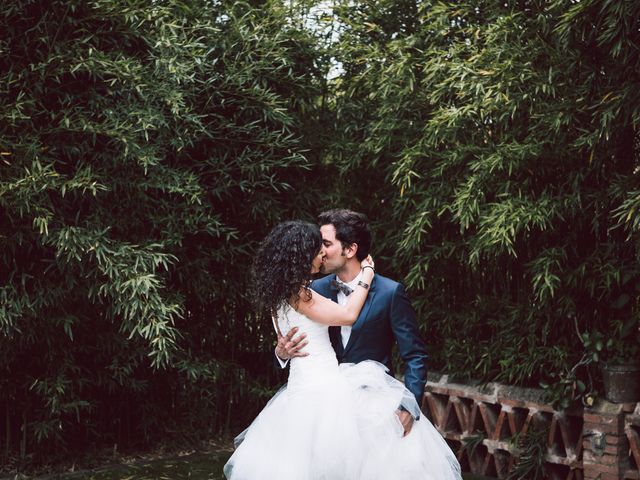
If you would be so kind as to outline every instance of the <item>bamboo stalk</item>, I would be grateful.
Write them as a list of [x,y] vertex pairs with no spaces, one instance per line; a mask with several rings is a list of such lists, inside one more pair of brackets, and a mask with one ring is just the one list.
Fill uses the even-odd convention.
[[5,458],[8,458],[10,450],[11,434],[10,416],[9,407],[8,401],[5,405],[5,434],[6,441],[5,442]]
[[22,419],[22,437],[20,449],[20,458],[23,459],[26,457],[26,453],[27,431],[27,417],[26,410],[23,410]]

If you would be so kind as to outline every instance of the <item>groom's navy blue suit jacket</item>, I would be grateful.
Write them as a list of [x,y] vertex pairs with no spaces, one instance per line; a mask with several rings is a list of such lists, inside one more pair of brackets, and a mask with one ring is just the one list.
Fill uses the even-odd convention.
[[[340,363],[356,363],[366,360],[375,360],[387,366],[393,375],[391,352],[394,340],[397,343],[400,355],[406,365],[405,384],[408,390],[415,395],[419,405],[421,405],[427,377],[426,363],[428,358],[425,345],[421,338],[414,311],[402,285],[376,273],[372,282],[367,298],[358,318],[354,324],[347,345],[343,349],[340,327],[328,327],[332,344]],[[337,302],[337,291],[331,288],[331,281],[337,277],[333,274],[312,282],[311,288],[320,294]]]

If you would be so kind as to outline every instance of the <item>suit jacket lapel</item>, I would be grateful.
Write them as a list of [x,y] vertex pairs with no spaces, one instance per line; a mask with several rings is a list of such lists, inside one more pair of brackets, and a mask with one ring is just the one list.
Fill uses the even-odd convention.
[[[342,357],[344,350],[342,342],[341,333],[341,327],[337,326],[330,326],[329,329],[329,334],[331,342],[338,357],[339,361]],[[333,302],[337,303],[337,291],[329,287],[328,292],[328,296]],[[336,275],[334,273],[331,277],[330,281],[336,279]]]
[[[329,287],[329,297],[333,302],[337,303],[337,290],[332,289],[334,288]],[[329,281],[335,281],[336,279],[336,275],[334,274],[331,275],[331,280]]]
[[374,298],[376,293],[375,288],[375,277],[371,285],[369,293],[365,301],[365,303],[355,323],[353,324],[351,333],[348,341],[346,346],[345,346],[343,355],[346,355],[357,339],[357,335],[358,336],[362,327],[365,323],[372,304]]
[[344,352],[344,348],[342,343],[341,332],[341,327],[337,326],[329,326],[329,334],[332,345],[336,353],[339,360],[340,361]]

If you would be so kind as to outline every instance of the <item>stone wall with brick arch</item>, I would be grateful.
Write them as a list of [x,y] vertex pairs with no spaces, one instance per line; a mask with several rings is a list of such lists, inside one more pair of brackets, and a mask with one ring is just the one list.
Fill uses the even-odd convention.
[[463,471],[501,479],[506,479],[520,458],[521,449],[518,441],[534,429],[546,437],[545,471],[551,480],[601,480],[640,479],[640,404],[614,404],[600,399],[591,407],[558,411],[545,402],[542,390],[507,386],[495,383],[469,385],[449,382],[446,375],[440,377],[436,375],[428,382],[423,404],[423,410],[450,445],[460,461]]

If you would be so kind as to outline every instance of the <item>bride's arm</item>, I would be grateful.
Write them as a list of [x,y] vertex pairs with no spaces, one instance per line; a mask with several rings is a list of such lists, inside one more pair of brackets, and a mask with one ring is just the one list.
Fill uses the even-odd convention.
[[346,305],[342,306],[323,296],[309,289],[310,295],[302,291],[296,310],[316,322],[332,326],[350,326],[355,322],[363,306],[367,296],[369,287],[374,276],[373,262],[368,260],[364,260],[362,279],[355,289],[349,296]]

